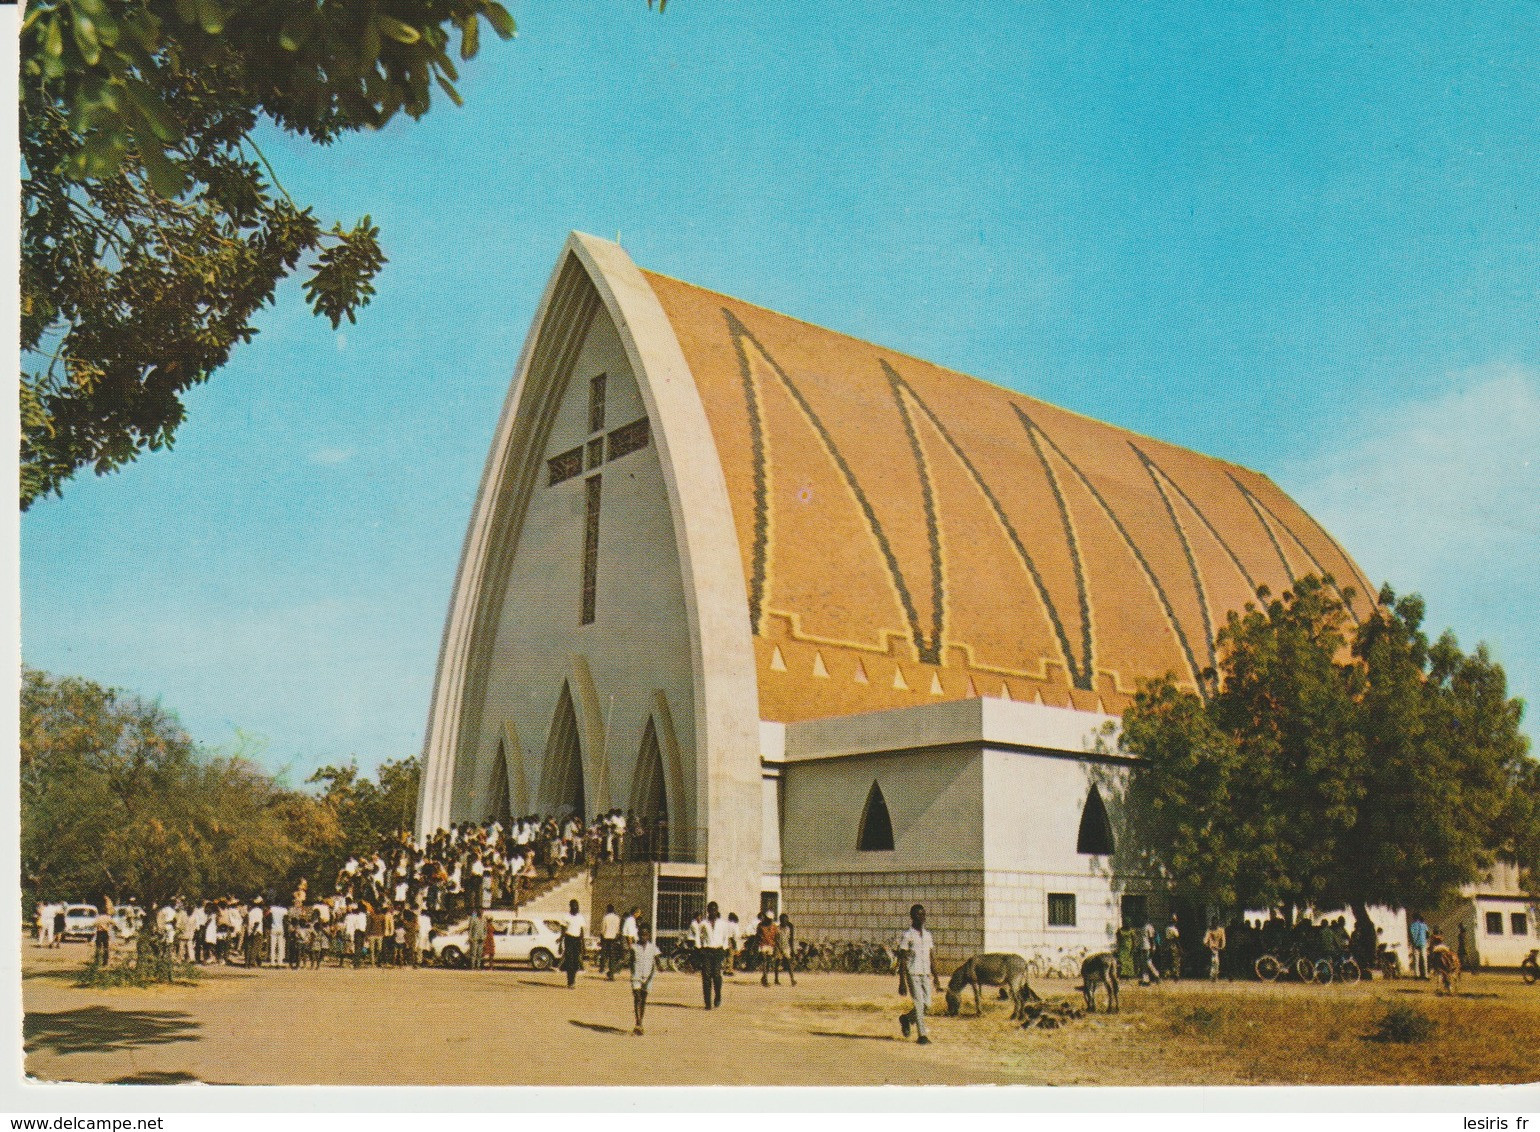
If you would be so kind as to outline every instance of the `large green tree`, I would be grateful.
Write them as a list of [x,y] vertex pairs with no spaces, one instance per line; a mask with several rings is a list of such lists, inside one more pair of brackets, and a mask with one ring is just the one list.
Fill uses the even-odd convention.
[[[180,893],[195,895],[262,892],[284,875],[303,846],[297,838],[326,817],[310,798],[284,791],[256,766],[239,757],[211,757],[199,751],[175,718],[158,705],[73,677],[56,678],[29,668],[24,671],[20,720],[21,865],[24,896],[63,899],[137,898],[157,902]],[[308,821],[296,820],[301,809]]]
[[155,703],[75,677],[59,677],[24,668],[21,707],[21,865],[24,898],[164,900],[172,896],[287,895],[302,876],[314,892],[325,892],[348,854],[373,851],[382,840],[413,823],[419,765],[415,758],[383,762],[372,780],[354,766],[324,767],[309,779],[310,790],[291,789],[244,756],[215,754],[199,749],[171,713]]
[[1177,895],[1200,902],[1255,907],[1315,904],[1320,907],[1435,904],[1488,869],[1498,852],[1520,861],[1534,886],[1540,879],[1540,775],[1520,728],[1523,704],[1508,697],[1503,672],[1481,647],[1467,656],[1449,634],[1430,646],[1422,632],[1423,602],[1385,590],[1374,613],[1352,632],[1330,579],[1306,578],[1280,597],[1259,592],[1259,603],[1231,616],[1219,637],[1220,666],[1201,696],[1179,689],[1167,678],[1141,689],[1124,718],[1124,744],[1143,760],[1130,785],[1128,814],[1140,842],[1157,848]]
[[377,128],[401,112],[418,119],[429,110],[434,86],[458,104],[453,47],[462,60],[477,54],[483,20],[502,39],[514,35],[514,22],[497,0],[37,0],[27,5],[21,36],[22,255],[21,504],[24,509],[86,466],[102,474],[172,440],[183,417],[182,394],[225,363],[234,347],[255,335],[252,319],[286,276],[308,263],[304,292],[314,311],[338,325],[371,299],[373,278],[385,260],[369,216],[349,225],[325,223],[282,191],[254,138],[261,121],[324,146],[347,132]]

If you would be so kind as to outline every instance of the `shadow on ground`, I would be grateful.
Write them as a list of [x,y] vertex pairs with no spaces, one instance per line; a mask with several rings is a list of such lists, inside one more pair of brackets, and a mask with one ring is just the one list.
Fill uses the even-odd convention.
[[27,1052],[47,1051],[58,1054],[120,1052],[147,1046],[196,1040],[198,1024],[187,1015],[172,1011],[118,1011],[102,1005],[52,1013],[28,1013],[24,1020],[24,1047]]
[[892,1035],[879,1035],[832,1031],[812,1030],[807,1032],[813,1036],[825,1037],[852,1040],[866,1040],[871,1041],[894,1042],[900,1040]]
[[625,1029],[611,1025],[587,1022],[569,1018],[569,1023],[573,1026],[600,1033],[623,1035],[629,1033]]
[[203,1084],[202,1080],[191,1073],[179,1071],[145,1071],[113,1079],[109,1084],[136,1085],[158,1085]]

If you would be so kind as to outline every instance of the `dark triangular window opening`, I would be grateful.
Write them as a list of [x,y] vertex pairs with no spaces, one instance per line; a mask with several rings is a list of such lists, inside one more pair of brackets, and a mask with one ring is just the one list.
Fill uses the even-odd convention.
[[895,848],[891,821],[886,802],[879,785],[874,781],[867,797],[860,824],[857,847],[859,851],[891,851]]
[[549,734],[540,785],[540,795],[544,811],[555,816],[586,815],[581,744],[577,720],[569,686],[564,685]]
[[503,742],[499,741],[493,775],[491,790],[492,811],[490,817],[505,825],[511,821],[512,813],[510,785],[507,770],[507,751]]
[[1113,832],[1106,808],[1098,788],[1093,786],[1084,807],[1078,831],[1077,850],[1081,854],[1109,855],[1114,852]]

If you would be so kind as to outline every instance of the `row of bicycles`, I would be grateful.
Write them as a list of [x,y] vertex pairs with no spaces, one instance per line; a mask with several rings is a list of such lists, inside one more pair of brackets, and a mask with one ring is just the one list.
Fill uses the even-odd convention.
[[1303,983],[1326,985],[1337,982],[1352,986],[1362,979],[1361,966],[1349,956],[1326,957],[1314,958],[1302,955],[1282,958],[1271,954],[1264,954],[1255,959],[1254,970],[1259,980],[1272,982],[1292,975]]

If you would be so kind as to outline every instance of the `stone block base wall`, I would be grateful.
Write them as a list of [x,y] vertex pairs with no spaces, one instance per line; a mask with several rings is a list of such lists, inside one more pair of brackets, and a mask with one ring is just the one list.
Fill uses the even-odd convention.
[[650,861],[600,863],[594,870],[590,905],[588,912],[593,929],[597,932],[607,905],[613,904],[622,918],[631,907],[640,907],[642,919],[649,923],[653,920],[656,865]]
[[[1028,957],[1041,953],[1053,955],[1060,949],[1086,948],[1090,951],[1112,950],[1121,915],[1120,898],[1109,878],[1076,874],[1052,874],[1031,872],[988,870],[984,875],[985,905],[985,948],[990,951],[1013,952]],[[1048,925],[1048,895],[1052,893],[1072,894],[1075,898],[1075,926]]]
[[926,905],[929,927],[935,939],[937,968],[945,971],[982,949],[984,942],[984,872],[977,870],[915,870],[895,872],[784,873],[782,877],[782,904],[803,940],[875,941],[889,944],[909,923],[909,907],[917,902]]

